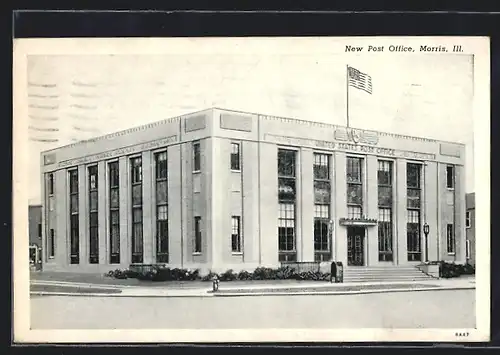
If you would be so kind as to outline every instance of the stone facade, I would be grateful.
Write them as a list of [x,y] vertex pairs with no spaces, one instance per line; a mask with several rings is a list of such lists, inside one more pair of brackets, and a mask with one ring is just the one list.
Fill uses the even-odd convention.
[[[155,153],[167,151],[168,249],[168,266],[173,267],[220,271],[280,265],[278,166],[278,150],[283,149],[294,151],[296,180],[294,194],[293,258],[298,261],[314,261],[316,252],[314,160],[317,153],[328,155],[330,179],[328,245],[331,260],[341,261],[346,265],[352,263],[348,252],[358,241],[363,245],[357,249],[361,265],[374,266],[419,263],[408,258],[408,206],[407,165],[412,162],[420,167],[418,258],[423,262],[427,250],[429,260],[450,260],[465,263],[465,186],[464,175],[465,147],[461,144],[284,118],[213,108],[58,148],[41,154],[42,180],[42,233],[44,246],[50,244],[51,229],[54,236],[54,255],[49,257],[45,247],[43,261],[45,270],[96,272],[128,267],[131,263],[133,227],[131,157],[142,157],[142,236],[141,240],[142,264],[157,263],[158,234],[155,168]],[[391,261],[381,259],[379,251],[379,221],[378,172],[380,160],[391,162],[392,210],[390,231]],[[110,208],[108,163],[119,162],[119,263],[111,264]],[[350,157],[361,157],[362,184],[362,216],[357,219],[348,217],[346,165]],[[99,255],[97,263],[90,263],[89,169],[93,165],[97,165],[98,214],[97,241],[92,250]],[[67,172],[72,169],[78,170],[78,232],[70,228],[70,182]],[[79,264],[70,264],[71,238],[78,241]],[[239,146],[239,169],[232,169],[231,150]],[[199,171],[194,167],[195,143],[199,143]],[[234,247],[232,237],[235,228],[239,230],[239,247]],[[422,232],[424,223],[429,224],[428,247]],[[354,242],[346,236],[354,230],[362,235]],[[453,175],[453,187],[448,185],[450,171]],[[49,179],[54,186],[49,194]]]

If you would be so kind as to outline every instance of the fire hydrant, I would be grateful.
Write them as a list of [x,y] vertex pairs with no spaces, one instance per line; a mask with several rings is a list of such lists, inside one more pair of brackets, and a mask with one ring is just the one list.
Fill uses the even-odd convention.
[[213,285],[213,292],[214,292],[218,291],[219,285],[219,280],[217,275],[215,275],[215,277],[214,275],[212,279]]

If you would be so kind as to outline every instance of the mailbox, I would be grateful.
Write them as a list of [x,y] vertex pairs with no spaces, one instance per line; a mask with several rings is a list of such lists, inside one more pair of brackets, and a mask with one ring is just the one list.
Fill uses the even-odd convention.
[[332,262],[331,265],[331,269],[330,282],[333,283],[333,282],[338,283],[343,283],[343,266],[342,262]]

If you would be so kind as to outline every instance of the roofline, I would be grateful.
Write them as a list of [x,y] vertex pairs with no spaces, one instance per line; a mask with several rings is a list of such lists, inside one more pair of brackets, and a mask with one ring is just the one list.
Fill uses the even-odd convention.
[[327,126],[334,128],[354,128],[359,129],[370,132],[374,132],[384,134],[389,134],[404,137],[420,139],[425,139],[436,142],[448,143],[461,145],[465,147],[467,145],[461,142],[441,140],[433,138],[430,138],[422,136],[413,136],[396,133],[388,131],[382,131],[369,129],[369,130],[363,128],[357,127],[348,127],[343,125],[333,124],[323,122],[306,120],[290,117],[271,115],[255,112],[251,112],[238,110],[222,108],[218,107],[214,107],[212,108],[224,111],[228,111],[246,114],[251,114],[261,116],[267,116],[285,119],[292,120],[300,122],[309,123],[315,123]]
[[61,149],[71,147],[94,140],[102,139],[105,137],[113,135],[133,129],[143,128],[152,123],[158,123],[170,120],[179,119],[184,116],[191,115],[212,110],[216,110],[261,116],[266,116],[296,121],[298,122],[319,124],[333,128],[355,128],[384,135],[392,135],[404,138],[424,139],[432,142],[447,143],[459,145],[465,147],[466,143],[441,140],[426,137],[405,135],[388,131],[368,130],[357,127],[349,127],[341,125],[327,123],[316,121],[312,121],[290,117],[271,115],[256,112],[246,111],[216,107],[211,107],[204,109],[186,113],[150,123],[132,127],[106,134],[68,144],[40,152],[43,153],[47,153]]

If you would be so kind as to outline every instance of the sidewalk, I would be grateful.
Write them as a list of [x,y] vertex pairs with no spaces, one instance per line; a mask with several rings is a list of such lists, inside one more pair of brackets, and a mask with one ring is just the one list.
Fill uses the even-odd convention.
[[238,282],[221,282],[217,292],[212,292],[212,282],[197,283],[191,287],[169,285],[161,288],[156,285],[110,285],[48,280],[32,280],[30,284],[40,286],[45,285],[49,288],[68,289],[68,292],[61,291],[55,292],[33,291],[32,295],[60,295],[83,296],[142,297],[223,297],[246,296],[279,295],[329,295],[395,292],[429,291],[467,289],[475,289],[475,280],[471,278],[458,278],[456,279],[447,279],[425,280],[413,282],[341,283],[317,282],[307,282],[295,283],[276,281],[272,282],[264,281]]

